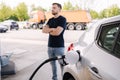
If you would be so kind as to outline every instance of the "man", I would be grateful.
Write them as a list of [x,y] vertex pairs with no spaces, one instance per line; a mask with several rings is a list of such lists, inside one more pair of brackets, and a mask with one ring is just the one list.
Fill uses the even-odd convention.
[[[53,18],[49,19],[49,20],[46,25],[46,26],[43,27],[43,33],[48,33],[49,35],[48,48],[48,52],[49,58],[56,57],[56,56],[60,56],[64,55],[64,40],[63,35],[66,28],[66,18],[65,18],[59,14],[62,8],[61,4],[57,3],[53,3],[52,6],[52,13],[54,16]],[[52,79],[54,80],[58,80],[57,77],[57,71],[56,62],[54,61],[51,62],[53,75]],[[62,70],[62,65],[61,68]]]

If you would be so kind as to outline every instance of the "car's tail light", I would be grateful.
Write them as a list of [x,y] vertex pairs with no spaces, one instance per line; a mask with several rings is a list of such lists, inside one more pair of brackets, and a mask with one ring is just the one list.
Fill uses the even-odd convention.
[[69,46],[67,51],[70,51],[74,49],[74,45],[73,44],[73,43],[69,45],[71,46]]

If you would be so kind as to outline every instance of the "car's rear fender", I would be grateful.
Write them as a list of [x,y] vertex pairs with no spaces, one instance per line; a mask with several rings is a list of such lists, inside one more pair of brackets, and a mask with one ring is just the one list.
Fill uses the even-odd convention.
[[72,77],[76,80],[79,80],[78,71],[76,65],[68,65],[64,67],[63,76],[63,80],[65,80],[65,76],[66,77],[69,76],[67,77]]

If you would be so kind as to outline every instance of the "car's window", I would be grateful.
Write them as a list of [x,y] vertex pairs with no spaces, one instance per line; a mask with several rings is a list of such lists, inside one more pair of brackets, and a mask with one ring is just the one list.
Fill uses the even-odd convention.
[[120,31],[118,34],[118,38],[117,38],[115,46],[113,51],[116,56],[120,58]]
[[[119,41],[120,40],[120,36],[119,38],[118,42],[117,40],[117,44],[116,41],[118,38],[118,34],[119,28],[120,23],[118,23],[114,24],[116,23],[112,24],[103,25],[101,31],[100,36],[98,42],[99,45],[103,48],[110,52],[115,54],[119,54],[120,52],[120,46],[119,42],[120,43],[120,41]],[[114,48],[115,44],[116,46],[116,48],[115,48]],[[115,51],[114,53],[114,50],[112,49],[115,49]],[[116,49],[117,48],[119,48],[119,49]]]
[[111,27],[111,29],[108,29],[108,30],[105,35],[103,42],[103,45],[106,49],[111,50],[115,41],[116,35],[118,31],[118,27]]

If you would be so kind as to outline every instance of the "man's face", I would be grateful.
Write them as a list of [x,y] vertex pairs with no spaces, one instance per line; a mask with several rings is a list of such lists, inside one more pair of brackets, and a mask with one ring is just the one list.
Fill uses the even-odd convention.
[[59,13],[60,12],[60,8],[56,5],[52,5],[52,14],[55,15]]

